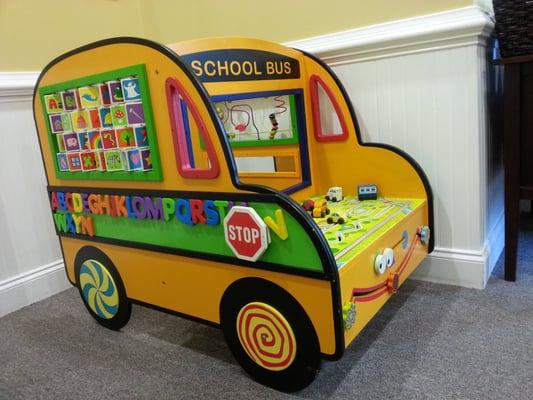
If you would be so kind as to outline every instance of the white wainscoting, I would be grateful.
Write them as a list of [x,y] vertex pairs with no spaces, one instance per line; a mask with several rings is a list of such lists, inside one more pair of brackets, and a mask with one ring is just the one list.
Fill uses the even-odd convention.
[[[477,6],[383,24],[292,42],[288,44],[317,54],[328,62],[344,83],[356,108],[364,140],[391,143],[405,150],[417,159],[429,176],[435,196],[435,220],[436,249],[414,276],[421,279],[479,288],[484,286],[503,245],[503,212],[501,163],[489,155],[492,138],[486,122],[487,110],[485,102],[487,65],[484,52],[485,38],[493,26],[490,17]],[[64,273],[60,250],[49,213],[45,188],[46,184],[32,117],[31,96],[37,72],[21,73],[0,73],[0,115],[2,144],[0,153],[0,316],[70,287]]]
[[466,8],[286,43],[291,46],[315,53],[329,64],[343,83],[355,107],[364,141],[389,143],[403,149],[417,160],[428,176],[434,192],[436,248],[434,252],[414,274],[414,278],[483,289],[503,246],[503,179],[501,162],[488,156],[491,145],[494,141],[487,122],[487,74],[486,39],[493,26],[490,16],[478,6]]
[[33,72],[23,74],[1,74],[0,79],[0,134],[1,142],[0,155],[0,317],[8,313],[45,298],[69,287],[64,271],[62,257],[50,214],[46,192],[46,182],[33,121],[31,97],[34,83],[37,75]]

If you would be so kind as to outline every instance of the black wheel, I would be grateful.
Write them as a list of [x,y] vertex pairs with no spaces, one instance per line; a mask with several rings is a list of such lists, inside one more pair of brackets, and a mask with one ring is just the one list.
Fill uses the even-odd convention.
[[330,214],[330,209],[328,208],[326,208],[326,212],[325,210],[326,215]]
[[327,223],[330,224],[332,224],[333,223],[333,219],[330,217],[327,218]]
[[330,197],[326,195],[325,198],[327,201],[330,201]]
[[226,341],[231,351],[244,370],[258,382],[284,392],[293,392],[303,389],[313,381],[320,367],[320,353],[318,340],[312,324],[301,305],[289,294],[281,288],[265,280],[255,279],[244,279],[232,285],[223,297],[220,307],[221,324]]
[[338,220],[338,224],[344,224],[345,222],[344,218],[340,217]]
[[100,250],[92,246],[88,246],[81,249],[76,256],[75,263],[76,280],[78,289],[84,303],[88,311],[98,323],[107,328],[114,330],[119,330],[128,323],[131,315],[131,303],[127,298],[123,283],[112,261]]

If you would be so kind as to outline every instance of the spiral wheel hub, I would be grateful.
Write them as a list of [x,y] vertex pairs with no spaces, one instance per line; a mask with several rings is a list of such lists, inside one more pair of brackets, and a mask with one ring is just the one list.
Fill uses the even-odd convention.
[[238,337],[243,348],[251,359],[256,363],[262,367],[274,371],[280,371],[289,367],[295,359],[296,351],[296,341],[294,333],[290,325],[283,315],[277,310],[268,304],[257,302],[252,302],[245,305],[239,312],[236,320]]
[[119,303],[119,296],[116,284],[110,273],[101,262],[90,259],[83,262],[80,269],[79,276],[79,282],[83,297],[86,303],[95,314],[104,319],[110,319],[117,315]]

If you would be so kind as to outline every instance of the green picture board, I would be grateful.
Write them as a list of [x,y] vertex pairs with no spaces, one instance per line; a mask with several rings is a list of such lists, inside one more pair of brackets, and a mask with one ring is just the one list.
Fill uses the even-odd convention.
[[62,179],[113,180],[150,181],[162,181],[162,174],[145,65],[136,65],[128,67],[41,87],[39,91],[47,132],[49,147],[54,163],[56,177]]

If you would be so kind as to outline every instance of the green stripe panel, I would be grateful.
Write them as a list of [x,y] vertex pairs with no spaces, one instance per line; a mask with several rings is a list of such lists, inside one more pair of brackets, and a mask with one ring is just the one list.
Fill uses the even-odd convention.
[[[96,237],[123,240],[139,243],[161,246],[176,249],[187,250],[223,256],[235,257],[232,251],[225,242],[223,225],[222,221],[216,225],[209,225],[203,224],[189,225],[181,222],[173,216],[169,221],[146,219],[142,220],[125,217],[117,217],[105,215],[84,214],[92,219]],[[319,272],[323,272],[321,259],[310,237],[300,224],[287,212],[283,211],[289,237],[285,240],[280,239],[271,229],[270,233],[271,242],[267,250],[256,262],[260,266],[261,262],[274,263],[297,269]],[[269,216],[276,220],[275,211],[280,209],[279,205],[271,203],[257,203],[253,202],[248,204],[263,218]],[[61,230],[56,217],[56,226]],[[56,214],[65,213],[60,211]],[[80,238],[85,236],[80,234]]]

